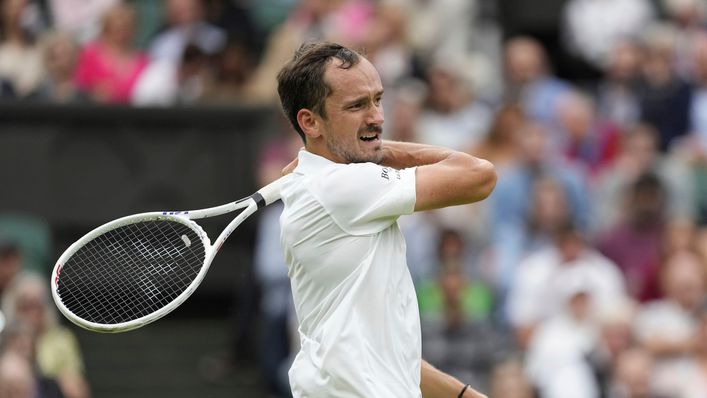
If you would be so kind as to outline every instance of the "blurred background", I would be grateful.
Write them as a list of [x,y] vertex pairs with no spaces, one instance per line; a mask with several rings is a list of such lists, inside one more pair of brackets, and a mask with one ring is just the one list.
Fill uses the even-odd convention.
[[[112,0],[0,0],[0,397],[289,397],[287,371],[298,341],[286,270],[279,246],[279,205],[270,206],[242,225],[226,243],[197,292],[171,315],[142,329],[112,336],[87,332],[64,321],[47,295],[49,274],[60,253],[87,231],[119,216],[150,210],[201,208],[233,200],[276,178],[302,145],[278,109],[275,74],[302,41],[326,38],[362,50],[378,69],[385,88],[385,138],[447,146],[493,161],[500,177],[493,195],[481,203],[404,217],[399,220],[408,244],[408,262],[417,290],[422,322],[424,358],[495,398],[705,398],[707,390],[707,0]],[[204,221],[205,229],[214,237],[229,219]]]

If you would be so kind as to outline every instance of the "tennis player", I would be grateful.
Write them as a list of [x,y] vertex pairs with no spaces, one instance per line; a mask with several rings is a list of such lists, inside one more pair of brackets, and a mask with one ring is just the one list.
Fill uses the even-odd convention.
[[302,46],[278,74],[278,90],[284,112],[306,144],[295,161],[283,171],[293,174],[281,191],[284,208],[281,218],[281,239],[288,265],[299,328],[301,347],[288,373],[294,398],[358,397],[363,398],[430,398],[485,397],[469,386],[442,372],[422,360],[419,312],[413,283],[406,263],[405,242],[397,224],[397,217],[413,212],[469,203],[484,199],[491,193],[496,181],[495,169],[490,163],[466,154],[431,146],[382,140],[383,111],[381,104],[383,89],[379,75],[373,65],[357,52],[333,43],[310,43]]

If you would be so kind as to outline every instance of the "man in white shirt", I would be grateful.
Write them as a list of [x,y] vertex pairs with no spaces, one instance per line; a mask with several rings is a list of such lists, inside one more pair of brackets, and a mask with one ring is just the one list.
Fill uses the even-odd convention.
[[300,325],[301,348],[289,372],[294,397],[431,398],[484,397],[473,389],[421,360],[420,323],[414,288],[405,260],[405,243],[396,221],[403,214],[478,201],[488,196],[495,185],[496,172],[490,162],[447,149],[410,143],[381,141],[383,114],[381,103],[383,88],[377,71],[370,62],[355,52],[332,42],[304,44],[278,74],[278,91],[284,112],[306,145],[286,171],[293,174],[280,191],[285,206],[281,219],[281,239],[288,265],[296,311]]

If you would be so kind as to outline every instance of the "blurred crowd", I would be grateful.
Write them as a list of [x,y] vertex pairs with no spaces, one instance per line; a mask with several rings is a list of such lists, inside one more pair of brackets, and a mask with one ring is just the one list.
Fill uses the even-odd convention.
[[[707,398],[707,0],[562,0],[557,40],[503,30],[499,6],[513,1],[469,0],[299,0],[233,1],[3,0],[0,24],[0,95],[4,100],[161,106],[253,104],[277,106],[275,74],[303,40],[326,39],[362,49],[380,73],[385,89],[385,138],[442,145],[493,161],[499,176],[495,191],[485,202],[400,218],[408,246],[408,263],[417,289],[422,323],[423,356],[433,364],[496,398]],[[46,293],[27,277],[0,284],[5,327],[0,358],[0,390],[21,372],[47,391],[55,387],[68,398],[88,395],[78,349],[70,334],[59,326],[46,305]],[[270,206],[260,216],[253,271],[259,283],[263,378],[273,396],[288,397],[287,370],[298,341],[286,270],[279,247],[278,206]],[[281,133],[264,147],[258,169],[261,184],[275,179],[302,144],[283,120]],[[44,363],[53,355],[66,355],[61,372]],[[43,302],[43,314],[28,315],[26,321],[13,321]],[[0,278],[6,271],[9,250],[0,250]],[[16,339],[23,329],[31,330],[29,342]]]

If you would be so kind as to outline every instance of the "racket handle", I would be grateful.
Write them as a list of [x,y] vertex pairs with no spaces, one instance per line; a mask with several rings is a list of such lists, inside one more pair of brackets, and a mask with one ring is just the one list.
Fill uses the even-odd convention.
[[260,195],[263,200],[261,201],[256,200],[259,208],[269,205],[274,202],[280,199],[280,190],[282,186],[286,180],[289,176],[284,176],[273,182],[263,187],[257,191],[256,195]]

